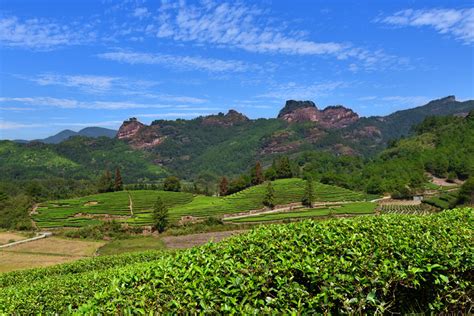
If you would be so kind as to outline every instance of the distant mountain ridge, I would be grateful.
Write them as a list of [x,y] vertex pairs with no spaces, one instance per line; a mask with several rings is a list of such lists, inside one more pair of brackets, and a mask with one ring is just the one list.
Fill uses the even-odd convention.
[[[102,137],[115,138],[117,134],[117,130],[114,130],[101,127],[86,127],[77,132],[67,129],[60,132],[52,136],[42,139],[32,140],[32,142],[40,142],[48,144],[57,144],[62,142],[74,136],[81,136],[95,138]],[[21,143],[27,143],[31,141],[23,140],[14,140],[14,142]]]
[[125,141],[134,148],[144,150],[156,154],[156,162],[173,170],[177,170],[180,175],[186,176],[197,170],[211,170],[222,174],[239,172],[249,166],[251,161],[269,161],[273,156],[281,154],[293,154],[308,150],[322,150],[341,155],[356,155],[370,157],[384,149],[388,141],[411,133],[412,126],[421,122],[428,116],[439,115],[465,115],[474,108],[474,101],[458,102],[454,96],[448,96],[415,108],[395,112],[386,116],[360,117],[352,110],[341,105],[329,106],[320,111],[313,101],[304,101],[288,100],[276,118],[264,119],[250,119],[232,109],[226,114],[204,116],[189,120],[156,120],[147,126],[134,118],[125,122],[118,131],[117,138]]
[[[474,101],[459,102],[451,96],[432,101],[421,107],[396,112],[386,116],[360,117],[351,110],[343,106],[330,106],[319,110],[313,102],[288,100],[279,118],[261,119],[251,119],[231,109],[227,114],[222,113],[185,120],[155,120],[149,125],[145,125],[135,118],[125,121],[117,133],[111,129],[109,136],[117,134],[115,138],[70,137],[82,132],[90,136],[103,136],[94,129],[86,129],[77,133],[66,130],[57,137],[46,141],[59,143],[30,142],[26,144],[16,144],[10,141],[1,141],[0,165],[5,178],[31,177],[45,175],[73,174],[77,177],[93,178],[106,168],[122,167],[126,178],[146,181],[170,173],[185,179],[208,179],[225,175],[230,177],[246,171],[258,161],[264,166],[269,166],[274,158],[283,154],[296,158],[307,152],[312,152],[316,155],[331,154],[341,157],[342,169],[347,155],[373,160],[395,139],[415,133],[412,125],[421,123],[426,117],[435,115],[464,116],[474,110]],[[21,172],[27,165],[29,173]],[[60,140],[69,137],[65,142]]]

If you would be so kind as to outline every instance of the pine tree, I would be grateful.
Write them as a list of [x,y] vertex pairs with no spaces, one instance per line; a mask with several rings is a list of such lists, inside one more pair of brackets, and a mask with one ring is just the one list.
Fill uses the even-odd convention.
[[290,178],[293,176],[289,159],[287,156],[283,156],[277,161],[276,166],[276,170],[277,178],[281,179],[284,178]]
[[114,188],[115,191],[122,191],[123,189],[123,183],[121,175],[120,169],[117,167],[115,171],[115,175]]
[[302,200],[302,204],[305,206],[312,208],[314,200],[313,187],[313,182],[311,178],[308,178],[306,182],[306,186],[304,194]]
[[163,186],[164,191],[170,191],[179,192],[181,189],[181,185],[180,181],[177,177],[171,176],[170,176],[165,179]]
[[251,174],[251,182],[253,185],[257,185],[260,184],[264,182],[264,177],[262,167],[259,161],[258,160],[256,164],[253,169],[252,167]]
[[106,170],[102,175],[98,182],[98,191],[99,193],[112,192],[114,189],[114,185],[111,174],[109,170]]
[[219,194],[220,196],[224,196],[227,195],[228,191],[228,181],[226,177],[224,175],[221,180],[219,186]]
[[266,189],[266,193],[263,200],[263,204],[268,207],[272,209],[274,208],[275,204],[275,193],[271,182],[268,182],[267,188]]
[[160,197],[158,197],[154,205],[153,212],[153,225],[156,230],[161,233],[165,230],[168,225],[168,209]]

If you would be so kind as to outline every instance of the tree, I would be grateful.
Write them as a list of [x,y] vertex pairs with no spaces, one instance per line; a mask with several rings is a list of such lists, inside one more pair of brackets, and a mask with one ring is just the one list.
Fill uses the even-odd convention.
[[156,230],[161,233],[165,230],[168,225],[168,209],[160,197],[158,197],[154,205],[153,212],[153,225]]
[[251,182],[253,185],[257,185],[263,183],[264,181],[264,177],[262,167],[260,162],[258,161],[257,161],[254,167],[251,171]]
[[471,177],[467,179],[461,187],[458,197],[457,204],[470,205],[474,205],[474,177],[471,176]]
[[109,170],[105,170],[98,182],[98,191],[99,193],[112,192],[114,188],[114,185],[111,174]]
[[306,182],[306,186],[304,194],[302,200],[302,204],[305,206],[312,208],[314,200],[313,187],[313,182],[311,178],[308,178]]
[[228,191],[228,181],[226,177],[224,175],[221,180],[219,186],[219,194],[220,196],[224,196],[227,195]]
[[115,175],[114,188],[115,191],[122,191],[123,189],[123,183],[121,175],[120,169],[117,167],[115,171]]
[[268,207],[272,209],[274,208],[275,204],[275,193],[271,182],[268,182],[265,195],[263,200],[263,204]]
[[277,178],[281,179],[284,178],[291,178],[293,175],[291,169],[289,158],[286,156],[282,156],[276,163],[276,170]]
[[181,185],[180,181],[177,177],[171,176],[170,176],[166,178],[163,185],[163,189],[166,191],[170,191],[179,192],[181,189]]
[[273,167],[269,167],[265,172],[265,179],[273,181],[274,180],[277,178],[277,174],[275,168],[275,167],[271,166]]

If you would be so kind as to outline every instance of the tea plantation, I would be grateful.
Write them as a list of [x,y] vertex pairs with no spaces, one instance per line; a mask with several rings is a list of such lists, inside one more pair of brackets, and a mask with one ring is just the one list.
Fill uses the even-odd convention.
[[[196,216],[200,217],[217,216],[261,208],[266,186],[264,184],[249,188],[240,192],[224,197],[212,197],[181,192],[171,192],[147,190],[113,192],[93,195],[80,198],[42,203],[37,210],[38,214],[32,217],[40,228],[64,227],[76,227],[99,223],[99,216],[108,216],[133,225],[149,225],[151,221],[151,210],[158,196],[162,198],[164,202],[170,209],[170,221],[177,221],[183,216]],[[301,201],[305,186],[304,180],[294,178],[273,181],[273,186],[275,190],[276,204],[284,204]],[[366,199],[365,194],[330,185],[315,183],[314,188],[316,201],[362,201]],[[130,201],[132,203],[133,217],[130,208]]]
[[214,243],[174,253],[147,253],[85,260],[62,266],[5,274],[0,276],[0,314],[28,314],[32,311],[39,314],[69,313],[74,312],[93,314],[117,314],[168,313],[172,314],[199,313],[277,314],[354,313],[405,313],[468,312],[474,293],[473,275],[474,259],[472,241],[474,237],[474,217],[473,208],[451,210],[427,216],[405,215],[383,215],[324,221],[306,221],[283,225],[266,225],[219,243]]

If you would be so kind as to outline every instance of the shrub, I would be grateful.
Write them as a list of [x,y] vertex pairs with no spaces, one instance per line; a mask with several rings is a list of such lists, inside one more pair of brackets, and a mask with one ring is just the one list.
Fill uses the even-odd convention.
[[264,226],[219,243],[211,243],[146,262],[83,273],[58,275],[45,278],[49,270],[39,273],[37,283],[25,272],[29,283],[22,282],[22,273],[17,273],[9,286],[0,290],[0,314],[26,314],[32,311],[44,314],[77,312],[83,314],[137,314],[141,313],[174,314],[194,313],[199,314],[320,314],[429,313],[468,312],[473,295],[472,268],[474,264],[472,253],[472,240],[474,236],[474,223],[473,208],[451,210],[428,216],[388,215],[358,218],[349,220],[307,221],[285,225]]

